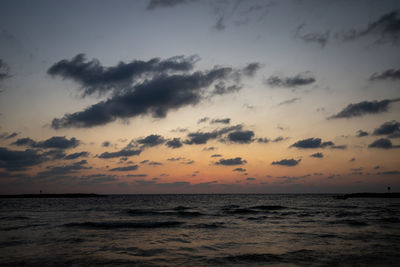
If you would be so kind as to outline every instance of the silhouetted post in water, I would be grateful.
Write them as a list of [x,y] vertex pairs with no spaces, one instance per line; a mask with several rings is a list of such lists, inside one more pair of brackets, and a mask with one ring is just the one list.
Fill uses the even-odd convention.
[[40,194],[42,194],[42,190],[40,190]]
[[390,185],[388,188],[387,186],[388,193],[390,193],[391,189]]

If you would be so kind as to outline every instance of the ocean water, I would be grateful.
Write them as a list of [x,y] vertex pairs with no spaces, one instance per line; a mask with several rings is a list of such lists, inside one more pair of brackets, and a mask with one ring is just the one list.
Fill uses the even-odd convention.
[[0,266],[6,266],[136,266],[312,266],[400,266],[400,199],[354,199],[338,200],[329,195],[244,195],[233,195],[115,195],[102,198],[84,198],[66,199],[58,198],[36,199],[0,199]]

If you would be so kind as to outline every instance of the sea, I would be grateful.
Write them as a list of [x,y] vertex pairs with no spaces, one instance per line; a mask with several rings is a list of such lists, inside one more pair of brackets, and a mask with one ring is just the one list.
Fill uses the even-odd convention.
[[334,195],[322,194],[223,194],[179,195],[109,195],[105,197],[81,198],[10,198],[0,199],[0,266],[279,266],[400,266],[400,199],[359,198],[345,199],[334,199]]

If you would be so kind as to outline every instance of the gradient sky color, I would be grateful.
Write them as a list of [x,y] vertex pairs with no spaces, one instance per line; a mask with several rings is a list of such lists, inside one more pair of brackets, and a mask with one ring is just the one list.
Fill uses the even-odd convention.
[[0,194],[45,192],[52,193],[85,192],[110,193],[317,193],[366,191],[383,192],[389,186],[397,192],[400,186],[400,7],[399,1],[251,1],[152,0],[148,1],[7,1],[2,1],[0,15]]

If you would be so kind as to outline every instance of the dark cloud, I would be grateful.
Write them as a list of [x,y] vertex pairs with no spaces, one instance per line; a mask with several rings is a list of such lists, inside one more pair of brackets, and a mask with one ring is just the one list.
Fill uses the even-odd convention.
[[14,132],[9,134],[10,133],[8,133],[4,132],[6,133],[1,133],[0,136],[0,140],[3,139],[7,140],[10,139],[11,139],[17,136],[19,133]]
[[323,153],[319,152],[313,154],[311,154],[310,157],[319,158],[323,158],[324,157]]
[[359,30],[351,30],[337,36],[345,40],[354,40],[366,36],[377,36],[376,42],[379,44],[387,43],[391,43],[395,45],[399,44],[400,38],[400,16],[399,11],[393,11],[383,15],[375,21],[371,22],[365,29]]
[[74,173],[79,173],[77,172],[83,170],[87,169],[91,169],[92,168],[85,165],[87,165],[87,161],[85,160],[81,160],[81,161],[73,163],[69,165],[57,166],[47,166],[45,171],[40,172],[36,175],[39,177],[49,177]]
[[266,138],[257,138],[257,142],[260,143],[264,143],[265,144],[270,142],[270,140]]
[[172,129],[171,132],[178,132],[179,133],[186,132],[189,130],[186,128],[175,128],[177,129]]
[[400,97],[396,99],[387,99],[379,101],[365,101],[354,104],[350,104],[341,111],[335,115],[334,115],[328,118],[330,119],[345,118],[349,118],[362,116],[368,114],[377,114],[385,112],[387,112],[390,106],[390,104],[400,101]]
[[293,77],[288,77],[270,76],[266,81],[267,84],[272,87],[282,87],[293,88],[295,87],[308,85],[313,83],[316,81],[313,75],[310,71],[308,71],[300,73]]
[[214,29],[221,31],[225,30],[226,26],[224,23],[224,16],[222,16],[224,15],[220,16],[216,18],[216,22],[214,26]]
[[189,138],[183,142],[186,144],[190,145],[197,144],[195,145],[202,144],[206,144],[208,140],[215,139],[223,135],[236,130],[240,130],[242,129],[242,125],[234,125],[236,126],[223,127],[225,128],[215,130],[211,132],[200,132],[190,133],[186,136]]
[[290,104],[295,103],[295,102],[300,100],[300,98],[293,98],[288,100],[287,100],[279,103],[278,106]]
[[226,83],[222,81],[216,84],[215,84],[213,92],[212,90],[212,95],[222,95],[236,92],[242,89],[242,86],[240,85],[235,84],[231,85],[226,85]]
[[225,124],[229,124],[231,120],[230,118],[226,118],[222,119],[214,119],[210,121],[210,124],[218,124],[216,123]]
[[371,81],[384,80],[399,80],[400,78],[400,69],[389,69],[380,73],[374,73],[370,76],[369,80]]
[[9,150],[8,148],[0,147],[0,168],[3,168],[9,171],[20,171],[25,170],[29,167],[41,164],[46,158],[36,150],[28,149],[23,151]]
[[247,176],[246,181],[254,181],[257,179],[252,177],[248,177]]
[[174,138],[172,139],[167,141],[166,144],[167,147],[175,149],[178,148],[182,147],[183,145],[180,139],[181,138]]
[[103,147],[108,147],[112,144],[108,141],[104,141],[102,144]]
[[66,158],[63,159],[69,160],[78,159],[76,158],[83,157],[88,157],[89,153],[90,152],[84,151],[83,152],[79,152],[70,154],[64,157]]
[[252,142],[253,142],[254,132],[252,131],[246,130],[248,131],[240,131],[242,130],[238,131],[230,132],[227,137],[229,142],[237,143],[242,144],[248,144]]
[[[215,67],[211,70],[189,73],[171,74],[159,71],[164,71],[165,67],[160,70],[153,70],[158,72],[157,75],[136,83],[132,84],[132,73],[128,71],[129,75],[121,75],[129,78],[129,85],[122,86],[120,90],[106,100],[88,107],[82,111],[70,114],[66,114],[61,118],[54,118],[51,125],[55,129],[78,127],[91,127],[108,124],[118,119],[126,119],[139,116],[150,115],[155,118],[165,118],[170,110],[176,110],[189,105],[194,105],[216,94],[206,91],[214,83],[229,81],[239,82],[242,75],[240,70],[227,67]],[[72,78],[81,84],[84,88],[86,94],[90,94],[95,91],[116,90],[115,82],[125,81],[119,75],[114,82],[114,76],[108,78],[109,69],[105,69],[97,63],[83,63],[78,59],[78,65],[83,64],[85,67],[77,67],[73,66],[73,72],[68,69],[59,71],[54,71],[53,67],[57,70],[55,66],[67,64],[71,64],[69,61],[58,63],[49,70],[50,73],[59,73],[65,78]],[[92,68],[96,68],[94,81],[92,81]],[[187,62],[186,58],[178,57],[179,61]],[[190,66],[189,70],[193,64],[193,60],[189,60]],[[73,59],[72,62],[77,61],[77,59]],[[224,94],[232,91],[225,91]]]
[[355,162],[357,160],[354,158],[352,158],[348,161],[351,162]]
[[149,175],[145,174],[128,174],[127,177],[146,177]]
[[139,166],[137,165],[130,165],[132,166],[119,167],[108,170],[111,172],[118,171],[133,171],[137,170]]
[[65,59],[58,62],[51,66],[47,72],[52,76],[59,76],[65,79],[70,79],[80,84],[83,91],[83,96],[90,95],[96,93],[100,95],[112,90],[115,93],[119,93],[129,87],[139,78],[145,74],[154,74],[163,73],[167,71],[187,71],[191,70],[198,59],[197,56],[186,57],[182,56],[178,56],[163,60],[155,58],[145,61],[135,60],[128,63],[121,62],[117,65],[112,67],[103,67],[96,58],[88,62],[84,54],[79,54],[70,60]]
[[358,130],[357,133],[356,137],[364,137],[369,135],[369,133],[365,131],[361,130]]
[[185,159],[182,157],[178,157],[176,158],[168,158],[167,161],[172,161],[173,162],[183,160]]
[[209,120],[209,117],[204,117],[200,119],[199,119],[197,123],[198,124],[206,122]]
[[235,157],[237,158],[224,159],[220,159],[219,161],[214,164],[218,165],[231,166],[238,165],[242,165],[247,163],[247,161],[242,159],[241,157]]
[[320,32],[314,32],[305,34],[300,36],[300,39],[308,43],[316,43],[322,47],[325,47],[328,42],[330,38],[330,31],[327,31],[322,33]]
[[283,141],[289,139],[289,137],[285,137],[279,136],[278,137],[272,140],[272,142],[276,142],[275,143]]
[[220,154],[215,154],[211,155],[211,157],[222,157],[222,155]]
[[333,142],[330,141],[322,142],[321,138],[310,138],[306,139],[300,140],[291,145],[290,147],[294,147],[303,149],[316,148],[324,148],[329,146],[329,147],[333,148],[337,148],[340,146],[335,146]]
[[298,165],[300,163],[301,159],[296,160],[294,159],[283,159],[279,161],[274,161],[270,164],[273,165],[289,166],[290,167]]
[[217,149],[216,147],[210,146],[212,147],[207,147],[203,148],[203,151],[213,151]]
[[381,138],[376,140],[370,144],[369,145],[368,147],[371,148],[391,149],[394,148],[400,148],[400,145],[393,145],[391,141],[390,140],[385,138]]
[[252,63],[248,64],[243,70],[243,73],[244,75],[249,76],[251,77],[255,75],[255,73],[263,66],[259,63]]
[[159,166],[163,165],[163,163],[154,161],[150,161],[149,163],[148,161],[148,165],[155,166]]
[[389,121],[384,123],[380,126],[374,130],[373,135],[388,135],[389,138],[396,138],[400,137],[400,123],[394,120],[393,121]]
[[56,160],[65,159],[66,155],[63,150],[55,149],[51,150],[49,150],[42,153],[42,156],[46,157],[47,160]]
[[163,137],[159,135],[152,134],[142,138],[136,140],[136,143],[142,147],[140,148],[152,147],[163,144],[165,141]]
[[124,149],[114,152],[105,152],[98,156],[99,158],[106,159],[124,157],[128,157],[138,155],[143,151],[139,149],[124,148]]
[[233,171],[240,172],[246,172],[246,169],[242,168],[236,168],[234,169],[233,170]]
[[400,171],[396,170],[392,171],[378,172],[375,174],[380,175],[400,175]]
[[40,148],[47,149],[51,148],[58,149],[68,149],[77,147],[80,143],[80,141],[75,138],[68,139],[64,136],[54,136],[46,140],[37,142],[32,139],[28,138],[23,138],[19,139],[13,143],[12,142],[13,145],[22,146],[29,146],[35,148]]
[[186,0],[150,0],[148,5],[147,8],[148,10],[152,10],[158,8],[165,8],[172,7],[189,2]]
[[139,163],[144,164],[145,164],[149,162],[149,160],[144,160]]
[[1,59],[0,60],[0,82],[10,77],[11,77],[9,72],[10,70],[7,64]]
[[181,164],[190,165],[195,163],[195,161],[193,160],[186,160],[188,161],[181,162]]

